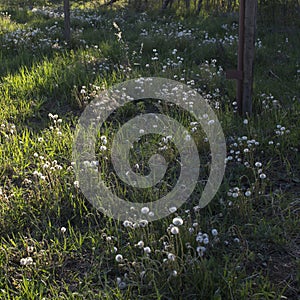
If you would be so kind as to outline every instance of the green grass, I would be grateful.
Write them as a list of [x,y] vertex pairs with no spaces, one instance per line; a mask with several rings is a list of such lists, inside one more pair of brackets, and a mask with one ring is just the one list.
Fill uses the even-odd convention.
[[[62,40],[63,24],[61,18],[52,18],[31,11],[11,9],[11,17],[1,14],[0,23],[1,56],[0,106],[0,299],[298,299],[300,279],[299,266],[299,197],[300,166],[299,162],[300,90],[299,31],[283,26],[259,23],[257,36],[261,41],[261,47],[256,48],[254,95],[254,113],[247,123],[237,115],[234,103],[235,89],[234,82],[225,80],[224,70],[236,68],[237,32],[233,17],[175,17],[170,15],[140,14],[126,9],[95,11],[77,6],[76,19],[72,19],[72,42],[66,46]],[[168,217],[139,228],[125,227],[122,222],[108,218],[92,206],[77,187],[72,166],[72,143],[76,123],[85,106],[101,91],[116,84],[140,76],[155,76],[173,79],[186,83],[206,97],[220,120],[226,139],[228,156],[233,156],[228,162],[223,182],[216,196],[206,208],[194,211],[204,186],[198,185],[186,204]],[[164,113],[181,122],[197,143],[201,160],[201,180],[206,180],[209,169],[208,145],[199,126],[195,133],[186,112],[163,102],[139,101],[117,110],[101,129],[101,135],[107,136],[107,152],[97,152],[102,167],[101,174],[117,195],[133,202],[166,194],[178,177],[178,153],[170,143],[164,154],[170,166],[163,182],[155,189],[137,190],[122,183],[105,157],[109,156],[112,140],[119,126],[138,114],[152,112]],[[142,174],[148,170],[147,160],[161,145],[161,136],[148,136],[137,144],[131,162],[132,166],[138,163]],[[209,241],[203,256],[197,253],[197,246],[205,246],[195,239],[199,231],[209,234]],[[177,236],[169,231],[174,216],[180,216],[184,221]],[[140,240],[152,250],[148,255],[137,245]],[[118,263],[115,259],[116,254],[122,254],[124,260]],[[31,257],[33,262],[22,265],[26,257]],[[215,228],[218,234],[215,238],[210,231]],[[168,259],[169,252],[175,255],[175,260]],[[259,173],[266,173],[266,179],[260,179]],[[252,191],[250,196],[245,195],[246,190]],[[115,35],[122,32],[121,40]],[[247,141],[254,140],[251,147]],[[261,161],[261,167],[254,165]],[[120,29],[113,26],[115,21]]]

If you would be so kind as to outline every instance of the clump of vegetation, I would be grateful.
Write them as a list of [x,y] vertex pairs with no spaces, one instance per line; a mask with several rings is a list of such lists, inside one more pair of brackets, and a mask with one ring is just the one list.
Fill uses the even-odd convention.
[[[76,3],[71,8],[72,40],[66,44],[63,39],[62,3],[27,3],[9,8],[2,0],[0,20],[0,55],[1,59],[0,106],[0,299],[273,299],[297,299],[299,295],[299,209],[300,205],[299,184],[300,179],[299,134],[300,89],[299,28],[297,24],[267,23],[263,15],[258,21],[255,66],[253,116],[248,118],[237,115],[234,82],[225,79],[225,70],[236,66],[238,33],[237,17],[233,14],[211,16],[205,6],[198,16],[192,14],[187,17],[184,6],[174,2],[172,9],[162,12],[149,1],[148,7],[137,12],[124,1],[116,6]],[[164,102],[153,99],[128,104],[116,111],[101,129],[97,143],[97,165],[102,176],[116,194],[133,202],[141,202],[150,195],[154,198],[168,192],[180,171],[179,156],[170,137],[157,135],[147,136],[134,145],[131,165],[136,172],[147,174],[149,157],[158,150],[169,163],[170,167],[163,180],[155,189],[142,191],[126,187],[117,177],[110,162],[110,154],[113,136],[120,126],[134,116],[150,112],[164,113],[181,122],[186,128],[188,136],[196,141],[201,162],[201,173],[197,187],[187,202],[181,208],[171,208],[169,217],[151,223],[113,220],[107,217],[93,207],[84,197],[75,178],[72,157],[73,134],[78,119],[84,108],[104,90],[117,83],[142,76],[174,79],[196,90],[211,106],[221,122],[227,145],[226,172],[220,189],[208,206],[199,210],[197,205],[207,178],[210,163],[209,146],[200,125],[183,111]],[[145,206],[143,214],[151,213]],[[263,5],[259,13],[266,13]]]

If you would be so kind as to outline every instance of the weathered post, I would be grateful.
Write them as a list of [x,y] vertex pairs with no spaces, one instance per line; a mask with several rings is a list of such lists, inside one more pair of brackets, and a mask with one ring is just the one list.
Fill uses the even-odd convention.
[[225,73],[228,79],[237,79],[237,89],[236,96],[238,107],[238,111],[241,116],[246,114],[251,115],[252,111],[252,102],[253,80],[253,69],[254,61],[255,41],[256,20],[257,8],[257,0],[240,0],[239,15],[239,33],[238,56],[238,65],[237,70],[232,70]]
[[69,0],[64,0],[64,37],[66,42],[69,42],[71,38],[70,23],[70,5]]
[[244,25],[245,23],[244,34],[244,47],[243,60],[244,68],[243,66],[244,72],[243,85],[242,108],[242,113],[251,115],[252,111],[252,105],[253,83],[253,70],[254,64],[255,42],[256,21],[257,9],[257,0],[245,1],[245,18]]

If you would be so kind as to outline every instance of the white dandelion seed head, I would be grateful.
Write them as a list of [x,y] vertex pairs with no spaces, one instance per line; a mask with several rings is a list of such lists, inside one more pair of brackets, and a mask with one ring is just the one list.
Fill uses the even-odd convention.
[[168,253],[167,258],[168,256],[168,260],[173,261],[175,261],[176,257],[173,253]]
[[261,178],[259,179],[264,179],[268,176],[265,175],[267,174],[261,173],[259,177]]
[[177,226],[173,226],[170,231],[171,231],[172,234],[175,235],[179,234],[179,228]]
[[120,290],[124,289],[128,286],[127,285],[124,281],[122,281],[118,283],[118,286]]
[[146,227],[148,225],[148,221],[146,220],[140,220],[138,224],[140,227]]
[[203,243],[205,244],[209,244],[209,238],[207,237],[203,239]]
[[212,229],[212,231],[211,231],[213,236],[217,236],[218,234],[218,233],[217,229]]
[[169,210],[170,213],[173,213],[177,211],[177,208],[175,207],[170,207]]
[[139,248],[143,248],[144,247],[144,243],[141,239],[137,244],[137,245]]
[[115,260],[118,262],[122,262],[123,260],[123,256],[121,254],[117,254],[115,257]]
[[144,249],[143,249],[145,254],[150,254],[151,252],[151,251],[150,247],[146,246],[148,247],[144,247]]
[[183,221],[181,217],[175,217],[173,220],[173,224],[176,226],[181,226],[183,223]]
[[144,214],[148,214],[150,210],[148,207],[144,207],[141,209],[141,213]]

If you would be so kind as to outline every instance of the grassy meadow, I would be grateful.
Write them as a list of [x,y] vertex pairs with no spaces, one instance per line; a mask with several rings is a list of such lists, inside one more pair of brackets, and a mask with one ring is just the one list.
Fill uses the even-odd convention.
[[[277,299],[300,299],[300,153],[300,24],[269,23],[263,16],[259,15],[256,42],[253,115],[249,118],[238,116],[235,98],[235,81],[225,79],[225,70],[237,68],[238,17],[234,15],[212,16],[201,14],[197,17],[171,12],[137,12],[129,8],[116,5],[112,8],[73,4],[71,18],[72,38],[69,44],[63,41],[63,16],[61,4],[44,7],[1,6],[0,25],[0,282],[0,299]],[[148,197],[167,193],[178,176],[178,154],[172,143],[160,136],[151,136],[139,143],[132,158],[132,166],[138,164],[143,175],[150,154],[160,150],[170,165],[163,182],[154,189],[139,191],[125,187],[117,179],[109,162],[111,142],[118,127],[134,116],[151,111],[167,114],[184,124],[200,150],[201,169],[199,183],[187,203],[165,218],[148,224],[142,223],[121,222],[107,217],[93,207],[82,195],[74,174],[72,158],[73,133],[78,119],[87,104],[102,91],[118,83],[142,76],[153,76],[169,78],[186,84],[199,92],[212,107],[222,125],[227,145],[226,172],[220,189],[208,206],[198,211],[197,205],[208,174],[210,160],[208,143],[200,127],[181,110],[156,101],[140,101],[126,105],[116,112],[102,129],[98,153],[101,175],[118,195],[134,202],[141,202]]]

